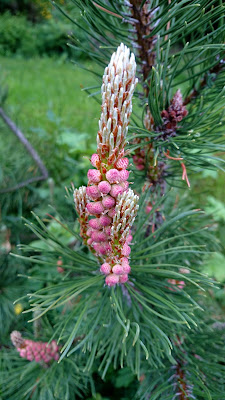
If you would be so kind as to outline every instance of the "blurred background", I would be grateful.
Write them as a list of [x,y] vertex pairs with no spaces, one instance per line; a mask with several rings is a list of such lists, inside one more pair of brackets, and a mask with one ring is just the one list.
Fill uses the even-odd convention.
[[[21,243],[29,244],[35,240],[31,232],[27,230],[21,217],[32,219],[32,210],[49,223],[51,229],[60,237],[60,225],[49,222],[46,214],[55,209],[69,220],[73,220],[73,206],[65,196],[65,186],[69,187],[72,181],[76,187],[86,182],[86,173],[89,166],[88,158],[94,151],[100,113],[100,104],[92,98],[82,88],[95,85],[95,71],[97,67],[86,54],[67,45],[71,34],[79,41],[85,40],[82,30],[77,28],[46,0],[0,0],[0,106],[3,111],[28,140],[39,156],[48,172],[48,177],[40,181],[28,183],[23,186],[25,182],[41,175],[40,168],[10,127],[0,116],[0,301],[0,320],[6,318],[7,322],[2,333],[0,346],[4,344],[12,327],[17,328],[26,324],[26,319],[21,313],[26,306],[25,299],[14,307],[11,301],[24,294],[24,279],[17,274],[23,275],[28,266],[10,256],[10,251],[17,251],[16,246]],[[213,253],[205,259],[205,271],[216,279],[225,283],[225,250],[224,246],[225,228],[225,194],[224,175],[218,171],[203,171],[196,176],[190,176],[191,184],[191,200],[194,207],[203,209],[211,218],[211,224],[217,236],[219,245],[218,252]],[[123,398],[124,391],[132,393],[132,384],[133,376],[125,369],[115,374],[109,375],[107,379],[113,383],[116,398]],[[73,2],[61,0],[61,3],[82,26],[82,19]],[[220,308],[225,309],[225,292],[223,283],[217,291],[212,293]],[[107,385],[100,384],[99,391],[104,394],[98,398],[107,398]],[[1,307],[1,300],[4,296],[4,308]],[[93,75],[86,71],[86,67],[92,70]],[[71,236],[63,239],[69,243]]]

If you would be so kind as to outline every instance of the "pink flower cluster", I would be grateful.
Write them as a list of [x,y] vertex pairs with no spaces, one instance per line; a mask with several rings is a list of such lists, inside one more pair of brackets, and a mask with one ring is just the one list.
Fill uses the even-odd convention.
[[183,118],[187,116],[188,112],[186,108],[183,103],[183,100],[182,95],[180,89],[178,89],[171,101],[169,106],[167,110],[163,110],[161,113],[164,122],[164,126],[166,130],[173,130],[177,129],[177,123],[181,122]]
[[32,340],[22,338],[21,333],[17,331],[13,331],[11,334],[11,338],[12,342],[17,349],[21,357],[26,359],[30,361],[43,362],[47,364],[52,360],[58,361],[59,357],[59,348],[55,340],[50,343],[40,341],[36,342]]
[[[90,200],[86,208],[89,214],[96,217],[88,221],[89,229],[86,231],[89,238],[87,242],[90,247],[91,245],[98,255],[103,256],[112,250],[110,242],[111,230],[114,214],[115,216],[115,207],[118,196],[125,192],[128,188],[129,184],[127,180],[129,176],[129,172],[126,168],[129,162],[127,158],[121,158],[118,163],[117,161],[112,169],[106,165],[102,166],[99,156],[93,153],[91,161],[92,163],[99,170],[89,169],[88,174],[88,180],[87,194]],[[127,256],[127,252],[124,247],[123,251]]]
[[130,232],[138,207],[137,202],[138,198],[129,188],[129,173],[128,169],[129,161],[125,156],[124,148],[126,144],[126,138],[130,116],[132,111],[132,97],[137,81],[135,77],[136,65],[134,56],[127,47],[121,44],[112,56],[109,64],[106,68],[103,76],[102,93],[102,111],[99,123],[99,130],[97,136],[97,152],[91,158],[92,169],[88,170],[88,188],[83,187],[75,190],[74,195],[75,206],[78,213],[81,229],[81,237],[102,263],[101,272],[106,275],[106,284],[110,286],[127,281],[130,270],[128,259],[131,250],[129,245],[132,239]]
[[[128,276],[130,269],[128,257],[129,257],[131,250],[129,245],[132,241],[131,228],[137,213],[138,207],[137,203],[138,198],[131,189],[128,190],[117,183],[115,185],[122,188],[117,195],[111,196],[107,194],[101,194],[102,201],[98,198],[95,202],[88,203],[87,208],[89,214],[94,216],[95,218],[90,219],[88,223],[89,227],[87,233],[89,236],[88,243],[94,250],[99,257],[104,261],[100,269],[101,272],[107,276],[105,281],[108,286],[113,286],[119,283],[124,283],[128,280]],[[96,203],[99,208],[101,204],[103,206],[99,215],[93,207]],[[107,207],[105,204],[105,200],[107,200]]]

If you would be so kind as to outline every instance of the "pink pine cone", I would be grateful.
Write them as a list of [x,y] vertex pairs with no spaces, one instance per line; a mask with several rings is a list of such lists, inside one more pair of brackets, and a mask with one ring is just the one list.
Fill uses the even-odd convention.
[[93,241],[98,243],[107,241],[107,237],[105,233],[100,231],[96,231],[98,230],[94,231],[93,231],[91,235],[91,237]]
[[108,275],[111,271],[111,267],[109,263],[103,263],[100,268],[100,270],[103,274]]
[[99,198],[101,194],[100,195],[100,191],[99,191],[97,186],[93,185],[95,186],[88,186],[86,190],[87,195],[93,200],[95,200]]
[[106,173],[106,177],[107,179],[111,184],[116,183],[120,181],[120,174],[118,170],[116,169],[112,169],[110,170]]
[[116,264],[112,269],[113,273],[117,275],[120,275],[124,273],[124,271],[122,265],[118,264]]
[[105,231],[106,235],[109,236],[111,235],[111,226],[107,226],[109,227],[106,227],[104,231]]
[[105,255],[109,252],[111,251],[111,245],[108,243],[99,244],[101,243],[96,243],[92,245],[94,246],[93,247],[96,252],[97,253],[101,255]]
[[104,210],[104,206],[103,208],[102,202],[98,201],[96,201],[98,202],[88,203],[86,207],[88,212],[92,215],[98,214],[102,214]]
[[109,210],[108,215],[109,216],[113,218],[115,214],[116,213],[115,208],[113,208]]
[[131,249],[127,244],[128,243],[125,243],[122,249],[122,250],[121,254],[127,257],[128,256],[130,255]]
[[127,244],[131,243],[131,242],[133,238],[131,234],[129,234],[126,240],[126,241]]
[[111,274],[107,276],[105,280],[106,285],[110,286],[111,287],[116,285],[119,281],[119,276],[114,274]]
[[129,274],[131,270],[131,268],[129,264],[124,264],[123,267],[123,274]]
[[127,168],[129,164],[129,162],[128,158],[122,158],[118,160],[116,164],[116,166],[119,170],[123,169],[122,170]]
[[93,169],[89,169],[87,174],[88,180],[92,183],[99,183],[101,180],[101,175],[100,171]]
[[96,229],[100,229],[101,225],[100,220],[100,218],[96,218],[89,220],[89,221],[88,223],[91,228]]
[[94,167],[98,168],[100,164],[100,158],[98,154],[93,154],[91,157],[91,163]]
[[120,184],[123,189],[123,191],[126,191],[127,190],[129,186],[129,182],[127,181],[123,182],[120,183],[122,184]]
[[129,171],[127,170],[124,170],[120,171],[120,181],[123,182],[127,181],[129,177]]
[[123,259],[122,257],[122,263],[123,271],[125,274],[129,274],[131,270],[131,267],[130,267],[128,258],[124,257]]
[[124,283],[128,281],[128,275],[127,274],[123,274],[125,275],[121,275],[119,278],[119,281],[120,283]]
[[114,207],[115,203],[115,199],[112,197],[108,195],[104,197],[102,201],[102,206],[103,204],[104,208],[109,209],[113,207]]
[[105,215],[104,215],[99,218],[99,222],[101,226],[102,227],[106,227],[110,225],[112,221],[112,220],[109,216]]
[[112,186],[112,190],[111,188],[110,194],[111,196],[116,198],[118,195],[123,193],[124,189],[121,185],[115,184],[113,185]]
[[103,194],[108,194],[110,192],[111,188],[111,186],[109,182],[105,181],[101,181],[98,185],[98,187],[99,191]]
[[136,164],[136,168],[141,171],[142,170],[146,169],[144,168],[146,167],[142,164],[138,164],[137,166]]

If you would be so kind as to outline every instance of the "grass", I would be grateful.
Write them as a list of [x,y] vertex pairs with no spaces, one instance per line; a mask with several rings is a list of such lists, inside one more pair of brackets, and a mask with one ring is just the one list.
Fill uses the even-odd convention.
[[[80,185],[82,181],[82,172],[88,168],[88,160],[83,159],[83,155],[90,155],[95,147],[98,124],[101,109],[99,104],[93,99],[89,97],[81,88],[97,84],[92,75],[68,62],[49,58],[35,58],[27,60],[18,58],[6,58],[0,57],[0,69],[4,78],[3,85],[6,84],[8,88],[8,96],[4,108],[13,121],[18,125],[42,158],[51,176],[57,184],[63,184],[67,180],[75,179]],[[28,178],[32,173],[37,174],[36,166],[19,141],[0,120],[0,136],[2,145],[0,149],[0,156],[3,173],[0,168],[0,180],[2,175],[6,177],[12,171],[10,182],[6,179],[5,184],[11,186]],[[94,68],[93,63],[89,67]]]
[[63,126],[70,127],[80,132],[86,132],[95,137],[98,127],[98,121],[100,113],[100,105],[92,99],[89,99],[86,93],[82,91],[81,84],[84,87],[95,84],[94,78],[85,71],[80,69],[69,62],[64,63],[48,58],[37,58],[28,60],[13,58],[6,58],[0,57],[0,66],[5,76],[5,80],[9,90],[9,95],[6,103],[8,112],[25,133],[30,136],[33,128],[40,128],[46,130],[51,129],[49,115],[49,111],[58,118]]

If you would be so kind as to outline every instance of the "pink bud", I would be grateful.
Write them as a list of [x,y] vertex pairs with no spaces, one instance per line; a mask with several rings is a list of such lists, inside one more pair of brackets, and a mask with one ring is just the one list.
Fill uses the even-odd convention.
[[23,358],[25,358],[27,353],[26,350],[27,349],[21,349],[20,352],[20,356]]
[[115,184],[111,186],[113,187],[112,188],[110,192],[110,195],[114,197],[117,197],[118,195],[123,193],[124,189],[121,185]]
[[111,267],[109,263],[103,263],[100,268],[100,270],[103,274],[108,275],[111,271]]
[[118,160],[116,164],[116,166],[119,170],[124,169],[126,169],[128,166],[129,162],[128,158],[122,158]]
[[123,182],[127,181],[129,177],[129,171],[127,170],[124,170],[120,171],[120,181]]
[[110,170],[106,173],[106,177],[108,181],[112,184],[112,183],[116,183],[120,181],[120,174],[118,170],[116,169],[112,169]]
[[131,242],[133,238],[131,234],[129,234],[126,240],[126,241],[127,244],[131,243]]
[[185,285],[185,282],[183,281],[178,281],[178,287],[181,289],[183,289]]
[[59,358],[59,354],[57,352],[54,356],[54,358],[57,362]]
[[100,158],[98,154],[93,154],[91,157],[91,163],[94,167],[98,168],[100,163]]
[[110,250],[111,252],[111,245],[108,243],[99,244],[101,243],[95,243],[94,245],[93,243],[93,247],[96,252],[97,253],[101,255],[106,255]]
[[26,356],[27,360],[32,361],[34,358],[33,354],[32,355],[31,353],[27,354],[27,358]]
[[125,243],[122,249],[122,250],[121,254],[125,256],[129,256],[131,251],[131,248]]
[[101,202],[100,201],[96,201],[98,202],[88,203],[86,207],[88,212],[92,215],[99,214],[103,213],[104,209],[104,208]]
[[146,206],[145,213],[146,211],[146,214],[150,213],[152,209],[152,206]]
[[134,155],[133,158],[134,163],[137,163],[139,158],[137,155]]
[[110,192],[111,188],[111,186],[109,182],[105,181],[101,181],[98,185],[98,187],[99,191],[103,194],[108,194]]
[[41,357],[38,355],[35,356],[35,361],[38,362],[40,361]]
[[109,196],[105,196],[102,201],[102,206],[103,204],[104,208],[109,209],[113,207],[114,207],[115,203],[115,199],[112,197],[108,195]]
[[100,224],[101,226],[100,219],[101,218],[96,218],[89,220],[89,221],[88,223],[91,228],[96,229],[100,229]]
[[108,211],[108,216],[109,216],[113,218],[114,217],[116,213],[115,208],[113,208]]
[[100,197],[100,193],[97,186],[89,186],[86,188],[86,192],[89,197],[93,200],[95,200],[99,198]]
[[57,270],[59,273],[63,273],[64,272],[64,268],[58,266],[57,269]]
[[128,275],[127,274],[123,274],[125,275],[121,275],[119,278],[119,281],[120,283],[124,283],[128,281]]
[[117,264],[113,266],[112,270],[114,274],[119,275],[123,274],[124,270],[123,272],[123,267],[119,264]]
[[91,228],[89,228],[86,233],[88,237],[89,235],[91,238],[92,232],[93,234],[93,229]]
[[51,347],[49,346],[47,346],[46,350],[49,355],[51,352]]
[[50,361],[50,357],[46,355],[45,355],[42,357],[44,362],[47,363]]
[[129,264],[129,262],[128,258],[124,257],[122,259],[122,265],[127,264]]
[[96,231],[98,230],[94,231],[93,232],[91,237],[94,242],[103,242],[107,241],[107,237],[105,233],[100,231]]
[[105,227],[110,225],[112,221],[112,220],[109,216],[105,215],[104,215],[100,217],[99,220],[101,226]]
[[126,191],[127,190],[129,186],[129,182],[127,181],[123,182],[121,182],[121,185],[124,191]]
[[105,228],[105,232],[107,236],[110,236],[111,234],[111,227],[109,226]]
[[173,285],[176,285],[176,280],[174,279],[168,279],[168,282]]
[[129,274],[131,270],[131,268],[129,264],[123,264],[123,274]]
[[190,270],[186,268],[180,268],[179,271],[180,273],[185,274],[189,274],[190,272]]
[[94,239],[90,238],[87,240],[87,244],[90,246],[92,244],[93,240]]
[[93,183],[99,183],[101,180],[101,175],[100,171],[93,169],[89,169],[87,175],[89,181]]
[[137,166],[136,164],[136,168],[141,171],[142,170],[146,169],[144,168],[146,167],[142,164],[138,164]]
[[106,285],[110,286],[111,287],[116,285],[119,281],[119,276],[114,274],[111,274],[107,276],[105,280]]

